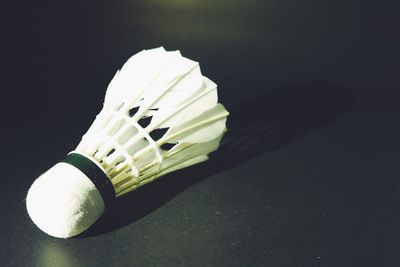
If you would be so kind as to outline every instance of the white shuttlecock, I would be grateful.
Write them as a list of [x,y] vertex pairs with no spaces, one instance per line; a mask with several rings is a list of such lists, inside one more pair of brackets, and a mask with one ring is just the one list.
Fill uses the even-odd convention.
[[207,154],[216,150],[226,129],[226,118],[228,113],[222,104],[218,104],[216,84],[202,75],[198,63],[181,56],[179,51],[168,52],[161,48],[141,51],[130,58],[112,80],[107,89],[103,108],[75,150],[70,153],[63,162],[58,163],[34,181],[27,195],[27,210],[34,223],[47,234],[57,237],[66,238],[79,234],[91,226],[102,214],[109,201],[154,180],[164,174],[208,160]]

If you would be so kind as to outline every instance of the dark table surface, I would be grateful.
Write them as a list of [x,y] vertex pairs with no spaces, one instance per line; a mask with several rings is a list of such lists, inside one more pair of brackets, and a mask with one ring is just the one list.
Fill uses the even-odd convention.
[[[399,90],[400,52],[398,6],[395,1],[317,0],[294,1],[162,0],[130,1],[100,1],[72,3],[68,1],[16,2],[1,9],[7,14],[2,16],[1,129],[1,157],[2,181],[0,189],[0,266],[400,266],[400,119]],[[26,192],[35,178],[73,150],[101,107],[106,87],[116,71],[134,52],[163,45],[168,50],[180,49],[184,56],[200,61],[203,73],[218,83],[220,99],[230,111],[229,130],[219,152],[215,153],[209,162],[169,175],[118,200],[99,222],[85,234],[66,240],[53,238],[40,231],[30,220],[25,209]]]

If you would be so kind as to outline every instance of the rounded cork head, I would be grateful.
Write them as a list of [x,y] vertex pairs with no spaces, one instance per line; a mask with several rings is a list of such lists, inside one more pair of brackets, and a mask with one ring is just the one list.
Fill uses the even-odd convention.
[[65,238],[71,237],[81,233],[87,229],[101,216],[104,211],[104,202],[98,190],[89,178],[78,169],[71,165],[66,163],[58,163],[34,181],[28,192],[26,203],[28,213],[34,223],[44,232],[54,237]]

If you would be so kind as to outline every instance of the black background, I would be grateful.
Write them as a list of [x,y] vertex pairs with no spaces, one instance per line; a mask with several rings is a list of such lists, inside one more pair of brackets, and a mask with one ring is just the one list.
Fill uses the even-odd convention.
[[[400,266],[400,180],[399,31],[398,6],[395,1],[317,0],[224,1],[219,0],[82,1],[17,2],[2,7],[1,25],[1,166],[2,174],[0,194],[0,265],[5,266]],[[183,55],[200,62],[203,73],[218,84],[220,100],[230,110],[229,129],[221,148],[209,162],[167,176],[120,199],[95,226],[82,236],[66,240],[49,237],[34,226],[25,210],[26,192],[35,178],[73,150],[101,107],[106,87],[117,69],[134,53],[163,45],[168,50],[180,49]]]

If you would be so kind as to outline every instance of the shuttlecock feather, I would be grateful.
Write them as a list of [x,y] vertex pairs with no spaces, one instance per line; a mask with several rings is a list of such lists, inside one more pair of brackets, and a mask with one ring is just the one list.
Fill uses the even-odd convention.
[[202,75],[198,63],[182,56],[179,51],[168,52],[163,47],[149,50],[144,50],[132,56],[116,74],[107,88],[103,108],[75,150],[70,153],[64,161],[57,164],[34,181],[28,193],[27,200],[27,210],[34,223],[42,230],[52,236],[66,238],[79,234],[91,226],[101,215],[110,199],[123,195],[163,175],[207,160],[209,153],[216,150],[226,129],[226,119],[228,112],[218,101],[216,84]]

